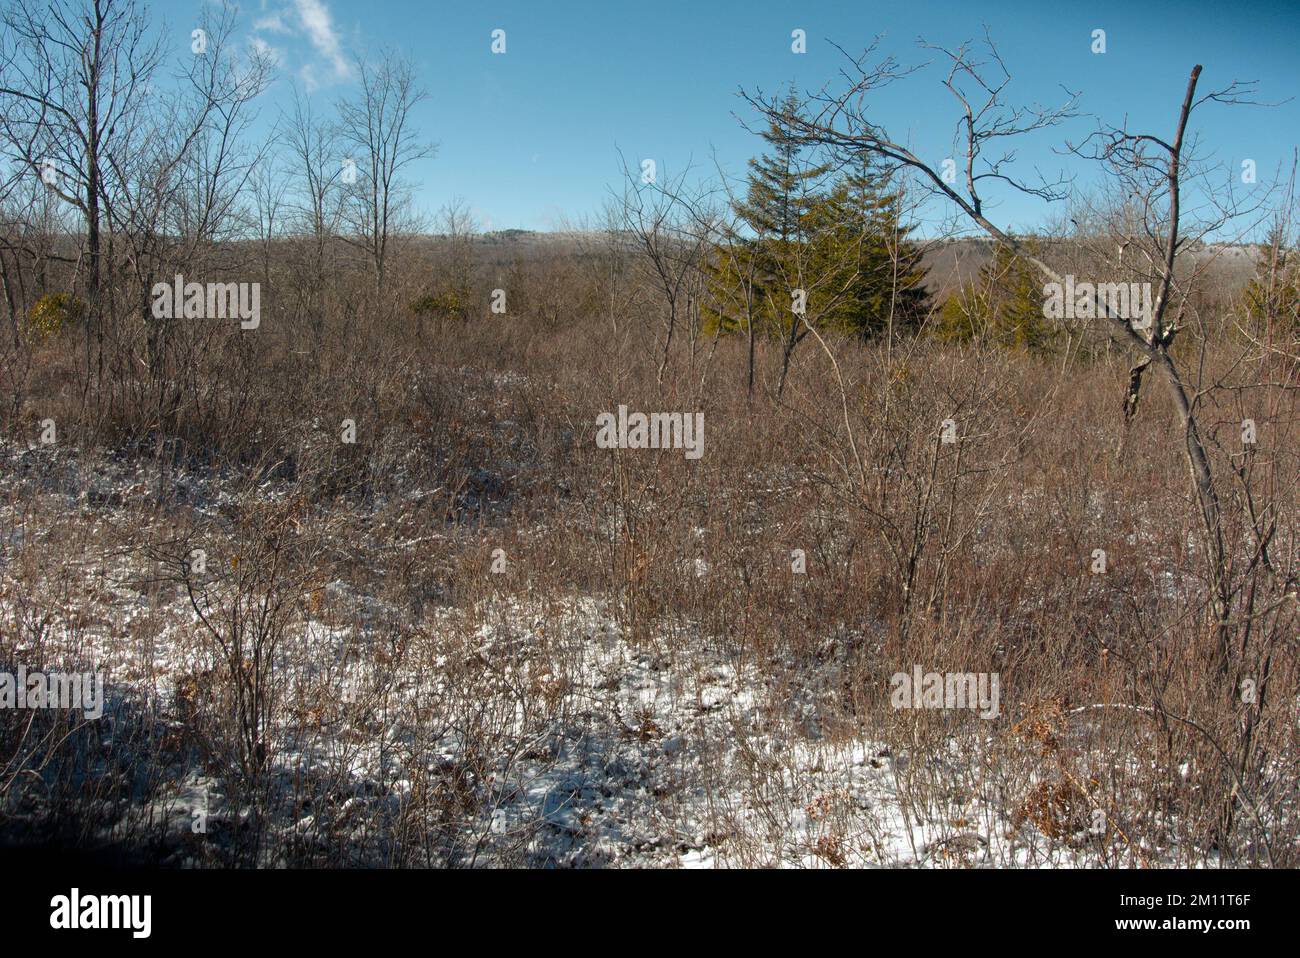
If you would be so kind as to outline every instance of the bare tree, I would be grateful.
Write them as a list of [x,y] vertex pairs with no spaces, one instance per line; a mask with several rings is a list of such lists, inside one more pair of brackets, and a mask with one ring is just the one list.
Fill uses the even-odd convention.
[[49,189],[80,212],[86,232],[88,318],[85,361],[88,374],[92,365],[92,336],[98,344],[98,372],[103,372],[102,229],[105,185],[110,157],[126,157],[135,132],[140,128],[147,99],[143,94],[162,57],[161,40],[147,31],[148,17],[132,0],[60,0],[37,4],[27,0],[17,0],[0,18],[0,131],[10,152],[19,155],[33,175],[41,176]]
[[429,95],[417,84],[413,63],[395,53],[385,51],[375,63],[359,56],[357,62],[361,88],[358,97],[338,103],[340,141],[344,148],[354,151],[358,175],[348,194],[353,237],[349,241],[365,251],[372,263],[376,290],[383,292],[391,242],[399,234],[413,232],[418,225],[412,209],[411,187],[401,176],[411,164],[435,155],[436,145],[422,141],[412,122],[412,113]]
[[[253,199],[254,224],[258,241],[262,251],[263,280],[266,285],[270,286],[272,254],[275,241],[284,234],[284,215],[290,183],[286,170],[278,163],[276,157],[267,155],[257,164],[250,175],[250,187]],[[280,138],[278,131],[273,137],[273,144],[278,145]]]
[[[788,123],[793,136],[801,142],[825,148],[845,159],[865,153],[917,171],[929,184],[993,237],[1029,261],[1050,281],[1063,282],[1063,276],[1026,248],[1019,239],[987,218],[981,191],[984,180],[997,180],[1044,199],[1063,198],[1060,182],[1031,185],[1006,171],[1012,152],[989,160],[984,151],[1003,140],[1055,125],[1073,114],[1074,97],[1058,108],[1010,108],[1002,95],[1011,78],[990,39],[988,62],[975,59],[968,44],[946,53],[952,65],[945,84],[960,104],[964,147],[964,192],[931,164],[891,137],[865,115],[864,96],[906,74],[891,57],[874,67],[864,66],[874,47],[852,62],[849,88],[834,95],[824,90],[811,96],[793,117],[776,98],[745,94],[748,100],[770,118]],[[1101,158],[1149,170],[1158,161],[1141,150],[1146,145],[1157,147],[1165,159],[1159,166],[1167,188],[1165,239],[1158,290],[1149,329],[1145,334],[1126,317],[1112,314],[1104,300],[1096,299],[1097,314],[1111,322],[1113,331],[1160,371],[1183,422],[1188,463],[1203,519],[1203,534],[1214,576],[1214,615],[1221,625],[1228,617],[1227,587],[1222,576],[1225,553],[1214,482],[1189,392],[1169,349],[1180,327],[1164,321],[1172,299],[1175,262],[1179,252],[1180,162],[1187,123],[1194,107],[1210,100],[1231,100],[1238,86],[1194,99],[1201,66],[1194,67],[1170,143],[1154,135],[1109,130]],[[964,82],[978,92],[980,99],[968,93]]]
[[[1169,137],[1104,126],[1073,153],[1098,159],[1126,190],[1138,196],[1138,221],[1156,282],[1151,313],[1140,318],[1112,308],[1097,289],[1091,299],[1094,312],[1113,336],[1139,356],[1130,395],[1140,386],[1140,371],[1148,367],[1158,372],[1180,420],[1191,488],[1198,507],[1208,595],[1203,605],[1216,654],[1214,665],[1234,710],[1237,680],[1245,673],[1233,663],[1243,659],[1257,620],[1295,601],[1296,582],[1278,577],[1267,583],[1259,577],[1272,567],[1269,545],[1277,528],[1274,518],[1254,505],[1250,488],[1243,488],[1239,503],[1254,520],[1248,526],[1255,554],[1242,564],[1230,553],[1220,492],[1197,410],[1208,390],[1188,382],[1171,348],[1183,325],[1177,266],[1188,241],[1183,228],[1183,196],[1188,162],[1187,131],[1192,114],[1206,103],[1248,104],[1251,85],[1235,82],[1207,94],[1197,95],[1202,66],[1193,67]],[[901,69],[892,57],[868,66],[874,46],[857,58],[849,57],[845,89],[833,92],[826,87],[807,96],[792,117],[781,100],[755,92],[744,96],[768,118],[787,122],[797,141],[826,150],[841,161],[868,154],[916,172],[923,182],[991,236],[1034,265],[1045,280],[1063,284],[1063,277],[1012,232],[993,223],[986,214],[982,189],[993,180],[1047,200],[1065,198],[1064,181],[1032,183],[1015,178],[1009,167],[1013,151],[991,158],[985,153],[1006,140],[1056,125],[1073,115],[1073,96],[1058,108],[1012,108],[1003,99],[1010,75],[990,39],[987,60],[976,59],[969,44],[943,53],[951,65],[945,84],[959,105],[959,137],[964,155],[960,183],[895,139],[866,115],[868,96],[912,71]],[[1213,734],[1187,718],[1167,714],[1162,707],[1156,710],[1165,720],[1183,721],[1205,733],[1231,780],[1219,839],[1226,840],[1238,801],[1260,823],[1259,811],[1245,784],[1251,751],[1249,718],[1237,729],[1237,749],[1226,749]],[[1214,210],[1201,234],[1243,213],[1230,195],[1226,203],[1206,196]],[[1269,651],[1282,639],[1270,632]],[[1271,651],[1256,654],[1271,662]]]
[[480,227],[472,213],[469,203],[462,197],[456,196],[441,207],[435,219],[435,227],[439,240],[439,266],[448,283],[458,291],[468,291],[474,267],[474,243],[480,232]]
[[295,312],[304,317],[317,341],[323,335],[325,320],[322,294],[333,266],[334,242],[342,229],[347,181],[355,176],[355,164],[342,154],[336,122],[321,118],[313,108],[312,101],[295,87],[291,112],[282,116],[280,122],[287,155],[284,160],[289,181],[288,195],[289,229],[300,241],[302,261],[296,282],[292,284]]
[[641,255],[638,260],[644,267],[654,288],[663,295],[665,311],[662,317],[661,353],[656,380],[662,382],[669,364],[673,344],[681,323],[688,320],[695,329],[703,296],[703,268],[712,238],[712,213],[705,212],[707,191],[689,191],[687,184],[688,169],[661,182],[658,175],[651,177],[629,169],[623,160],[624,188],[620,206],[621,232]]
[[233,41],[237,21],[235,7],[205,8],[199,23],[203,42],[189,51],[177,74],[178,90],[163,93],[150,86],[140,93],[151,109],[129,130],[131,149],[112,152],[105,165],[104,209],[132,282],[132,296],[122,284],[132,311],[138,310],[147,328],[147,366],[155,380],[164,379],[167,349],[174,321],[152,315],[149,295],[157,278],[203,262],[217,244],[247,235],[248,215],[244,205],[253,173],[269,146],[247,147],[244,141],[253,116],[253,103],[265,90],[272,76],[272,61],[257,49],[243,56]]

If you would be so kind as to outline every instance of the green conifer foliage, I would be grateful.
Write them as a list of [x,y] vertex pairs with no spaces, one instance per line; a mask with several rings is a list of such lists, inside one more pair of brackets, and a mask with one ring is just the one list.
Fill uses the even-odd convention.
[[[756,330],[788,339],[800,338],[791,306],[792,290],[801,289],[806,293],[806,315],[822,327],[872,337],[892,327],[897,332],[918,328],[930,305],[925,289],[920,250],[910,238],[910,228],[902,224],[902,197],[879,171],[865,165],[834,177],[831,166],[810,164],[779,122],[774,121],[762,135],[770,150],[750,162],[746,195],[733,208],[744,229],[716,246],[711,257],[712,307],[706,311],[706,332],[746,330],[751,319]],[[792,97],[786,104],[793,111],[798,102]]]
[[1032,265],[1014,253],[1008,245],[996,244],[992,259],[982,267],[974,287],[954,294],[945,302],[935,327],[935,334],[947,342],[968,342],[980,338],[1006,349],[1050,353],[1056,346],[1062,333],[1044,315],[1044,295],[1039,275]]

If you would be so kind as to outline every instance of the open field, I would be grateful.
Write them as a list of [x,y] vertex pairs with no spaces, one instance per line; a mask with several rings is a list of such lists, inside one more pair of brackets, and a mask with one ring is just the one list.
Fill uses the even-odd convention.
[[[840,361],[865,482],[847,468],[838,394],[811,350],[780,403],[744,397],[744,352],[730,344],[656,385],[653,352],[634,325],[615,332],[594,316],[549,328],[525,315],[505,325],[486,319],[416,337],[400,316],[335,317],[315,351],[272,309],[253,353],[237,328],[211,335],[197,379],[212,385],[178,412],[162,449],[131,427],[144,399],[129,385],[86,410],[62,342],[36,352],[0,470],[0,600],[6,661],[105,673],[107,723],[57,716],[33,726],[8,712],[7,832],[13,840],[109,844],[147,862],[217,864],[1199,864],[1210,861],[1225,767],[1214,746],[1236,734],[1241,710],[1227,707],[1201,614],[1204,586],[1177,425],[1157,395],[1125,434],[1118,407],[1128,365],[1099,363],[1076,371],[997,351],[912,345],[888,367],[882,349],[850,346]],[[1248,769],[1253,814],[1235,825],[1234,861],[1295,854],[1296,658],[1288,645],[1277,651]],[[1272,477],[1276,562],[1296,563],[1294,390],[1236,394],[1206,417],[1223,460]],[[705,454],[694,463],[677,450],[598,450],[595,417],[622,404],[638,409],[702,409]],[[891,709],[891,675],[914,669],[1001,674],[1001,714]],[[1246,462],[1234,453],[1240,419],[1251,414],[1273,425]],[[1268,612],[1269,627],[1293,635],[1294,607]],[[57,446],[35,441],[45,417],[65,425]],[[961,442],[938,442],[936,424],[955,416]],[[337,425],[355,419],[357,442],[343,445]],[[188,573],[194,548],[206,553],[206,573]],[[1241,676],[1269,667],[1246,650]],[[1091,572],[1097,547],[1109,555],[1105,575]],[[806,574],[791,572],[793,549],[806,554]]]
[[992,60],[940,49],[943,68],[996,104],[957,123],[969,179],[891,141],[860,105],[899,77],[851,60],[846,89],[771,97],[746,88],[758,156],[742,175],[648,174],[633,161],[604,209],[562,233],[485,229],[462,203],[422,216],[413,166],[434,153],[404,122],[425,98],[413,62],[391,52],[360,60],[333,111],[295,91],[267,136],[249,119],[276,66],[238,38],[234,7],[205,7],[204,51],[186,60],[177,91],[148,85],[168,60],[131,4],[86,0],[110,19],[49,26],[28,3],[6,4],[0,46],[0,150],[12,164],[0,202],[0,847],[87,852],[137,867],[656,867],[1163,868],[1300,867],[1300,338],[1294,174],[1244,198],[1211,179],[1182,135],[1243,91],[1182,73],[1158,140],[1107,126],[1098,136],[1109,185],[1027,191],[1070,212],[1030,232],[999,225],[974,159],[995,139],[1054,130],[1073,110],[1004,111]]

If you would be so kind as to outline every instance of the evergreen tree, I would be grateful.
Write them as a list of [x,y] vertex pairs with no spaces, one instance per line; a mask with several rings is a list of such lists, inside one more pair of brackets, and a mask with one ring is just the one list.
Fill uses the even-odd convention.
[[902,224],[902,192],[890,190],[887,178],[866,163],[847,172],[814,210],[817,244],[814,259],[826,269],[844,272],[843,282],[828,283],[829,290],[844,290],[827,309],[824,321],[827,326],[871,338],[891,328],[898,331],[918,329],[931,304],[923,283],[922,250],[909,238],[911,228]]
[[1054,349],[1059,332],[1044,316],[1044,302],[1040,276],[1032,265],[1014,253],[1009,246],[1000,243],[995,246],[993,258],[981,268],[977,282],[972,289],[960,291],[949,298],[941,311],[935,333],[939,338],[952,342],[966,342],[983,337],[1002,348],[1044,352]]
[[1289,249],[1282,223],[1274,224],[1265,243],[1261,245],[1255,273],[1243,293],[1246,315],[1255,323],[1262,334],[1278,341],[1289,341],[1300,333],[1300,263],[1294,250]]
[[[735,203],[734,210],[747,229],[747,235],[729,237],[728,247],[715,250],[713,267],[714,307],[706,311],[706,330],[713,331],[720,322],[724,330],[744,329],[751,318],[757,327],[776,332],[791,328],[790,291],[796,286],[814,224],[814,210],[819,199],[817,186],[828,170],[828,166],[810,166],[803,161],[803,148],[790,137],[786,123],[774,120],[762,135],[770,150],[750,160],[746,198]],[[793,93],[785,100],[786,116],[792,116],[799,106]]]
[[[803,148],[792,138],[784,122],[773,121],[761,136],[772,150],[749,161],[747,198],[737,204],[736,211],[757,237],[776,247],[777,255],[783,245],[806,240],[812,211],[817,199],[817,183],[827,172],[828,166],[809,167],[802,162]],[[798,107],[798,98],[792,92],[785,101],[785,116],[793,116]]]
[[[732,236],[713,255],[713,309],[706,312],[707,331],[744,329],[751,316],[759,329],[786,337],[788,352],[802,336],[791,310],[791,290],[802,287],[807,294],[806,313],[822,326],[871,337],[891,327],[898,331],[918,328],[930,307],[919,248],[909,237],[912,228],[902,225],[902,196],[868,160],[840,177],[827,191],[824,186],[830,165],[808,165],[784,123],[774,121],[762,135],[770,150],[750,161],[746,197],[735,204],[734,211],[747,229],[745,237]],[[792,96],[785,101],[787,116],[797,110],[798,100]]]

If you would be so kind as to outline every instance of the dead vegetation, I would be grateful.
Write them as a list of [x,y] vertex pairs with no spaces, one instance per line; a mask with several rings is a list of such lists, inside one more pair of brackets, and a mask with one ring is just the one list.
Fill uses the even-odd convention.
[[[256,241],[238,223],[170,245],[173,235],[116,200],[135,244],[78,255],[87,235],[24,185],[7,191],[0,258],[12,335],[0,348],[0,669],[102,669],[111,689],[102,722],[55,710],[0,710],[0,839],[110,849],[130,861],[172,865],[449,866],[545,864],[1274,866],[1300,865],[1299,716],[1300,352],[1275,309],[1264,326],[1212,272],[1181,267],[1166,178],[1152,188],[1153,272],[1163,303],[1145,334],[1121,329],[1122,349],[1079,340],[1052,354],[935,339],[923,328],[869,339],[808,327],[705,332],[719,211],[681,182],[601,229],[527,246],[477,241],[454,209],[441,236],[396,243],[372,228],[360,250],[311,173],[328,159],[319,129],[297,115],[288,185],[299,220]],[[175,272],[263,284],[261,325],[150,317],[149,279]],[[706,452],[596,448],[596,415],[619,408],[704,412]],[[913,669],[1001,676],[1001,715],[891,706],[890,677]],[[1101,227],[1045,246],[1043,268],[1054,276],[1106,245]],[[89,308],[30,337],[21,325],[41,298],[69,290]],[[840,150],[871,145],[818,126],[807,112],[801,134]],[[222,200],[231,216],[283,194],[250,186]],[[1169,388],[1133,387],[1135,356],[1144,356]],[[152,197],[183,220],[185,196]]]

